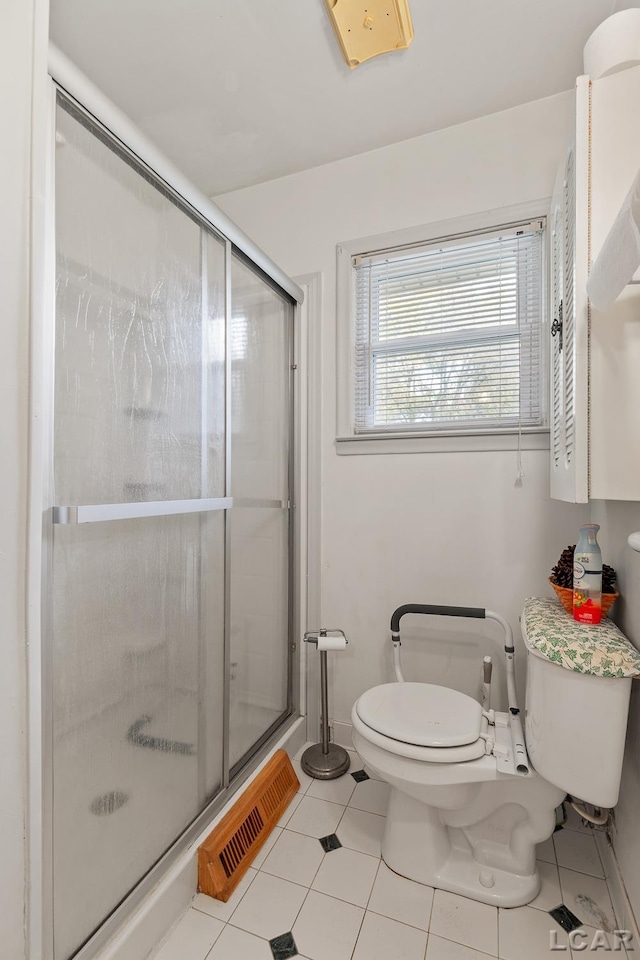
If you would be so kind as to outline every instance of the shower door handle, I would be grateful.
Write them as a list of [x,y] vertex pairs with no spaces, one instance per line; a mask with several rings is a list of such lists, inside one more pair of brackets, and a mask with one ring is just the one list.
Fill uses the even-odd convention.
[[59,525],[90,523],[210,512],[230,509],[234,507],[260,509],[269,508],[284,509],[289,507],[289,501],[271,499],[221,497],[214,498],[155,501],[141,501],[121,503],[73,506],[57,506],[52,508],[52,523]]
[[283,509],[288,509],[290,506],[290,501],[286,501],[277,499],[253,498],[244,498],[234,497],[232,499],[234,508]]
[[233,507],[233,497],[216,498],[152,501],[74,506],[58,506],[52,508],[52,519],[54,524],[65,525],[167,516],[225,510]]

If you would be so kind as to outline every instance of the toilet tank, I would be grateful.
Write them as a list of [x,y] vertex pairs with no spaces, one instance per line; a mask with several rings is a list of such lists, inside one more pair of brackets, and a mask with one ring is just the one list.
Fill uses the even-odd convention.
[[528,648],[528,661],[525,716],[525,737],[529,757],[534,768],[543,778],[577,798],[603,808],[615,807],[619,792],[631,686],[631,678],[607,678],[571,671]]

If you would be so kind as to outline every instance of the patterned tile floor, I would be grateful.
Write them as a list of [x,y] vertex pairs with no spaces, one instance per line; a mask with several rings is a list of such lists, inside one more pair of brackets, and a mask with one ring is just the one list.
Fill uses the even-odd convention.
[[[598,928],[616,929],[611,901],[593,834],[572,811],[565,826],[537,848],[542,884],[538,897],[527,907],[499,909],[456,895],[424,886],[394,874],[379,857],[389,786],[371,775],[365,779],[352,777],[364,766],[353,752],[350,773],[331,783],[312,780],[301,771],[299,753],[293,762],[302,786],[227,904],[199,894],[154,956],[154,960],[286,960],[291,957],[309,960],[532,960],[578,957],[592,945]],[[581,929],[582,950],[570,951],[568,936],[548,913],[562,903],[585,924]],[[550,949],[550,932],[556,930],[557,951]]]

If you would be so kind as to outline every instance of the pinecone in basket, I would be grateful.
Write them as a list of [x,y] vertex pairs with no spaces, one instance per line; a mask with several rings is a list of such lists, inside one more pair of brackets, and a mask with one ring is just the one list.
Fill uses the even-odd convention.
[[[573,589],[573,569],[575,545],[564,548],[557,564],[552,569],[551,580],[558,586]],[[610,566],[603,563],[603,577],[602,592],[605,594],[611,594],[616,592],[616,571]]]

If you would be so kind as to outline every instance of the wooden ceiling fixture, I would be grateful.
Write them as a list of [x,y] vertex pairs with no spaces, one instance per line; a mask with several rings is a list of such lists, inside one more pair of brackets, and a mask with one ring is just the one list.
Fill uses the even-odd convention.
[[348,66],[352,69],[367,60],[384,53],[408,48],[414,36],[412,22],[407,0],[324,0],[338,40]]

